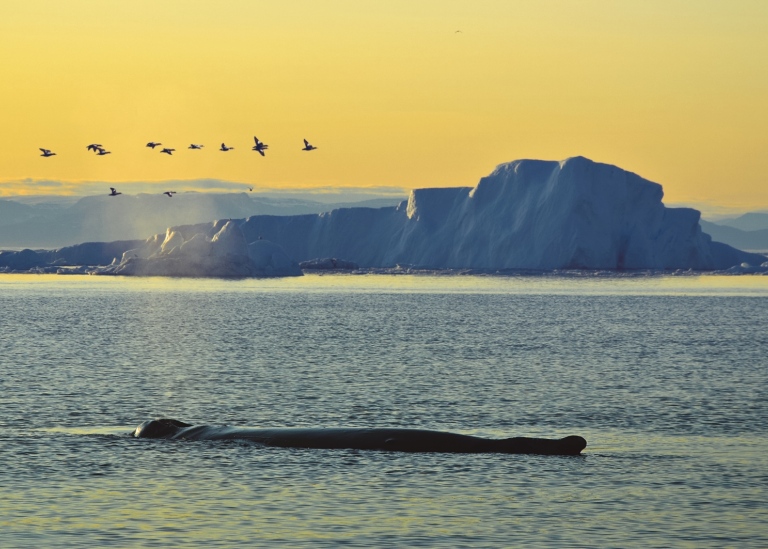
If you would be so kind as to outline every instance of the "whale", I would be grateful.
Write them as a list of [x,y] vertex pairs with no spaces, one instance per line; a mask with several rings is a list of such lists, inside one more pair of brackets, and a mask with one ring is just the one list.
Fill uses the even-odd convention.
[[492,439],[441,431],[404,428],[250,428],[225,426],[193,425],[174,419],[162,418],[145,421],[134,430],[132,435],[137,438],[187,440],[196,441],[229,440],[244,440],[271,447],[315,449],[345,449],[419,453],[492,453],[553,455],[572,456],[579,455],[588,443],[583,437],[573,435],[558,439],[519,437]]

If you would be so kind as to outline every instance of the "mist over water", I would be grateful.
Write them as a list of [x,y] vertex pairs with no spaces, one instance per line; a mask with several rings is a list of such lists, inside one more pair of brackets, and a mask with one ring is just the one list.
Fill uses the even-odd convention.
[[[768,542],[766,499],[768,392],[765,381],[765,351],[768,347],[768,280],[764,277],[522,277],[308,276],[296,279],[230,281],[0,275],[0,464],[0,545],[4,547],[131,546],[373,546],[764,547]],[[132,439],[127,434],[145,419],[161,416],[197,423],[249,426],[386,426],[431,428],[492,437],[584,435],[589,444],[582,457],[414,454],[264,448],[244,442],[194,442]]]

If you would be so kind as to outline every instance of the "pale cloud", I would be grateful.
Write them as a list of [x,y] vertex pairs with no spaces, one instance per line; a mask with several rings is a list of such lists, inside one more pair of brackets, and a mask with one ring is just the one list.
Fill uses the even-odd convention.
[[0,181],[0,197],[5,198],[46,195],[57,196],[84,196],[104,194],[109,192],[110,187],[115,187],[125,194],[160,193],[170,190],[181,192],[209,192],[213,193],[232,192],[250,192],[266,196],[311,197],[319,202],[346,200],[364,200],[374,198],[389,198],[406,197],[411,190],[402,187],[390,186],[348,186],[344,187],[330,186],[312,187],[314,186],[284,185],[267,186],[214,179],[170,180],[155,182],[130,181],[118,182],[88,181],[63,181],[27,178],[19,180]]

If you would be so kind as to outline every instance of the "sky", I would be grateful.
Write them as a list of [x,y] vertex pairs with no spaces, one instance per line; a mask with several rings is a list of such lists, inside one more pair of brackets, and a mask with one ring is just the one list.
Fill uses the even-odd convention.
[[[762,0],[498,0],[401,0],[173,1],[7,0],[0,5],[0,197],[24,194],[81,194],[93,190],[93,182],[149,182],[207,180],[237,182],[260,189],[397,188],[472,186],[498,164],[521,158],[558,160],[578,155],[624,168],[663,185],[666,203],[708,204],[740,209],[768,209],[768,179],[764,165],[768,142],[768,4]],[[172,157],[144,146],[152,139],[177,150]],[[264,158],[251,150],[254,135],[270,146]],[[94,141],[113,153],[99,158],[85,148]],[[40,147],[55,151],[55,157],[40,158]],[[304,137],[319,149],[302,152]],[[199,151],[186,149],[192,142],[206,145]],[[235,150],[217,151],[222,141]]]

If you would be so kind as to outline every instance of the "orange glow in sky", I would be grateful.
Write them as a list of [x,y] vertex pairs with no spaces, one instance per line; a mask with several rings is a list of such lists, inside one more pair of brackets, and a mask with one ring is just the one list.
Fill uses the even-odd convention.
[[[266,2],[255,1],[27,0],[0,3],[0,69],[0,197],[24,193],[24,178],[67,181],[61,192],[77,192],[79,181],[155,181],[212,178],[274,188],[395,186],[404,188],[473,185],[498,164],[520,158],[560,159],[577,155],[620,166],[664,185],[666,202],[708,202],[755,209],[768,207],[768,183],[763,162],[768,146],[768,1],[483,0],[478,2],[443,0],[346,0]],[[172,157],[144,147],[152,139],[177,149]],[[254,134],[270,146],[265,158],[250,150]],[[94,141],[113,153],[100,158],[85,150]],[[41,159],[38,147],[51,149],[58,155]],[[304,137],[319,149],[301,152]],[[236,149],[225,153],[217,150],[222,141]],[[188,150],[189,143],[204,143],[203,151]]]

